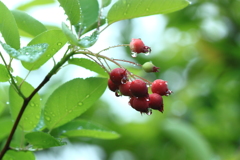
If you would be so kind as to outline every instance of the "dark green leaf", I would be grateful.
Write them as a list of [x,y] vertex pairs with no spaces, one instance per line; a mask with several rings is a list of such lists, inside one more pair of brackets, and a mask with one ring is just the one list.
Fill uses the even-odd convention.
[[33,36],[36,36],[41,33],[47,30],[45,26],[40,22],[24,12],[15,10],[13,11],[12,12],[12,13],[17,23],[19,29],[20,29],[28,33]]
[[55,0],[35,0],[25,3],[24,1],[24,4],[19,6],[19,7],[16,8],[19,10],[26,10],[30,8],[35,7],[40,5],[44,5],[51,4],[55,3]]
[[28,142],[32,145],[33,145],[32,148],[48,148],[52,147],[65,145],[66,143],[53,137],[49,134],[42,132],[33,132],[26,134],[25,137]]
[[80,39],[78,43],[80,47],[85,48],[86,48],[90,47],[94,45],[98,39],[99,32],[98,31],[94,31],[91,36],[86,36]]
[[111,2],[111,0],[102,0],[102,6],[103,8],[108,6]]
[[114,139],[119,138],[119,134],[118,134],[115,132],[105,128],[102,126],[101,125],[90,122],[83,120],[75,120],[77,121],[72,121],[58,128],[61,132],[61,136],[64,137],[86,137],[104,139]]
[[78,24],[80,21],[81,14],[80,5],[78,0],[58,0],[61,6],[62,6],[72,25]]
[[[99,5],[97,0],[79,0],[82,13],[81,11],[81,21],[80,30],[85,30],[97,21],[99,12]],[[79,31],[78,29],[77,33]]]
[[1,141],[8,136],[10,132],[13,125],[13,123],[11,119],[12,118],[1,118],[0,120],[1,132],[0,137],[0,141]]
[[0,64],[0,82],[5,82],[9,80],[10,78],[10,77],[6,68],[3,64]]
[[67,123],[68,122],[79,116],[89,108],[93,105],[92,104],[98,100],[103,93],[106,88],[107,84],[107,79],[105,78],[92,78],[82,79],[78,78],[70,81],[64,84],[54,91],[47,101],[44,110],[44,114],[45,122],[46,126],[50,129],[52,129]]
[[19,49],[20,47],[20,38],[17,25],[13,15],[12,14],[6,6],[0,1],[0,30],[3,37],[6,43],[12,47],[16,49]]
[[108,77],[108,75],[102,67],[101,67],[96,63],[91,60],[83,58],[73,58],[69,60],[68,63],[71,64],[77,65],[85,68],[91,71],[93,71],[97,73],[106,77]]
[[189,1],[185,0],[118,0],[112,7],[109,11],[107,16],[108,22],[109,25],[115,22],[122,20],[151,15],[158,14],[163,14],[173,12],[181,9],[184,8],[189,5]]
[[3,160],[35,160],[35,156],[34,156],[33,152],[25,151],[20,151],[8,150],[4,157],[3,156]]
[[17,50],[6,44],[0,42],[6,52],[13,58],[26,62],[33,62],[37,60],[47,49],[48,48],[48,44],[46,43],[37,44],[24,47],[18,50]]
[[[20,125],[22,129],[26,131],[30,131],[36,127],[39,121],[41,113],[40,98],[41,97],[37,94],[36,94],[29,103],[20,121]],[[23,98],[19,96],[19,95],[14,88],[14,87],[12,84],[9,89],[9,97],[10,109],[13,120],[15,120],[22,106],[23,102]],[[21,85],[21,87],[20,87],[22,92],[26,97],[30,95],[34,89],[30,84],[25,81],[19,77],[16,77],[17,85]]]
[[67,26],[63,21],[62,24],[62,28],[63,32],[67,38],[70,43],[70,44],[74,45],[78,45],[78,40],[76,36],[76,35],[73,34],[73,33]]
[[66,44],[67,40],[67,39],[62,30],[49,30],[42,33],[36,37],[30,42],[29,42],[28,46],[41,43],[46,43],[49,45],[46,51],[47,52],[44,52],[38,60],[32,63],[24,62],[22,62],[23,65],[26,69],[31,70],[35,70],[39,68],[46,62],[56,53]]
[[201,160],[205,160],[214,158],[211,156],[213,156],[212,152],[206,141],[199,135],[197,131],[196,131],[190,126],[182,121],[173,119],[170,119],[163,122],[163,129],[169,137],[178,142],[180,146],[184,147],[188,153],[192,156],[192,159]]

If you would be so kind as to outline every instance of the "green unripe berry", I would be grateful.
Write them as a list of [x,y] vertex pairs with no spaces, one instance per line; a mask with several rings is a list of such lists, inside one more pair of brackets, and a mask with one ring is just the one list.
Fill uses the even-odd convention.
[[145,72],[159,72],[159,70],[158,69],[160,68],[155,66],[155,64],[154,66],[152,62],[147,62],[143,64],[142,67],[143,68]]

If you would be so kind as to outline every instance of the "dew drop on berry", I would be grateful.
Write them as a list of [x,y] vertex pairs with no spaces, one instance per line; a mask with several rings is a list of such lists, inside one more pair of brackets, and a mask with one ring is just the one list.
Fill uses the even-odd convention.
[[150,54],[150,52],[143,53],[145,54],[145,56],[151,55]]
[[152,113],[152,110],[150,108],[146,114],[149,115],[153,114]]
[[137,53],[136,52],[132,52],[132,55],[130,55],[134,58],[137,57]]
[[122,96],[121,95],[121,94],[120,90],[116,90],[115,92],[115,96],[118,97]]

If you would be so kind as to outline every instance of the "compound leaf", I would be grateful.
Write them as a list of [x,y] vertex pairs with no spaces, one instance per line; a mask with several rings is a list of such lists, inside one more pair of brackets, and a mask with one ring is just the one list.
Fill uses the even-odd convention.
[[31,148],[48,148],[52,147],[65,145],[67,143],[65,143],[60,140],[53,137],[49,134],[42,132],[33,132],[26,134],[25,137],[28,142],[32,145],[34,146]]
[[[30,131],[34,129],[37,125],[40,119],[41,111],[40,101],[40,97],[39,94],[36,94],[29,103],[27,107],[24,112],[19,124],[22,129],[26,131]],[[15,120],[21,108],[23,103],[23,99],[16,91],[16,90],[12,84],[9,89],[9,96],[10,110],[12,117],[13,120]],[[17,85],[20,86],[20,90],[21,90],[25,97],[27,97],[33,92],[34,88],[28,83],[21,78],[20,77],[16,77]]]
[[71,64],[72,64],[83,67],[91,71],[95,72],[99,74],[107,77],[108,75],[102,67],[101,67],[97,64],[91,60],[84,58],[73,58],[69,60],[68,63]]
[[190,3],[186,0],[118,0],[111,8],[108,13],[107,17],[109,25],[115,22],[122,20],[151,15],[158,14],[163,14],[173,12],[181,9],[186,7]]
[[115,139],[119,137],[119,134],[106,128],[98,124],[94,123],[84,120],[74,120],[76,121],[72,121],[56,129],[61,132],[59,133],[61,136],[62,137],[86,137],[102,139]]
[[79,78],[71,80],[72,81],[67,82],[54,91],[47,101],[44,110],[44,118],[46,126],[50,129],[52,129],[67,123],[75,118],[79,116],[89,108],[92,104],[98,100],[103,93],[106,88],[107,84],[107,79],[105,78],[93,77],[85,79],[83,79]]
[[16,21],[15,21],[14,17],[8,8],[0,1],[0,30],[3,37],[6,43],[12,47],[16,49],[19,49],[20,47],[20,38]]
[[68,17],[68,18],[72,25],[78,24],[80,21],[81,14],[80,5],[78,0],[58,0],[60,4],[63,8],[65,12],[65,13]]
[[15,19],[19,29],[20,29],[28,33],[33,36],[36,36],[41,33],[47,30],[45,26],[42,23],[35,19],[31,16],[24,12],[16,10],[12,10],[14,11],[11,11]]
[[25,62],[22,61],[23,66],[27,69],[30,70],[35,70],[39,68],[46,62],[51,58],[52,58],[55,53],[56,53],[66,44],[67,40],[67,39],[62,30],[49,30],[40,34],[33,39],[29,42],[28,46],[36,44],[45,43],[49,44],[48,45],[48,47],[46,51],[34,62],[33,63]]

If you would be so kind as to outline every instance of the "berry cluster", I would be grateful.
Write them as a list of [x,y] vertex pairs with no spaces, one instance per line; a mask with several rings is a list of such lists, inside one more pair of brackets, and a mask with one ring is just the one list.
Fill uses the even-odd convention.
[[[166,96],[171,95],[172,91],[168,89],[167,82],[163,80],[159,79],[158,79],[153,82],[152,83],[140,77],[138,79],[134,78],[136,77],[127,70],[123,68],[114,68],[110,73],[110,78],[108,81],[108,88],[115,93],[117,97],[121,96],[121,95],[130,97],[129,105],[136,110],[142,113],[146,113],[150,115],[152,113],[152,109],[157,110],[158,110],[163,113],[163,100],[162,96]],[[150,47],[144,45],[144,43],[140,40],[142,39],[132,39],[131,43],[130,44],[130,48],[132,51],[138,53],[136,54],[149,52],[151,51]],[[147,72],[158,72],[159,68],[155,66],[150,62],[146,62],[143,66],[142,64],[143,69]],[[151,89],[151,93],[150,95],[148,91],[149,91],[148,87],[149,85]]]

